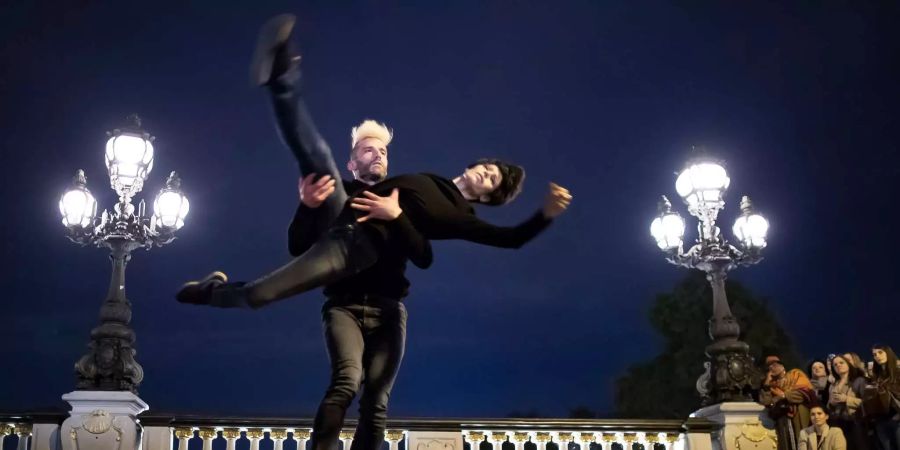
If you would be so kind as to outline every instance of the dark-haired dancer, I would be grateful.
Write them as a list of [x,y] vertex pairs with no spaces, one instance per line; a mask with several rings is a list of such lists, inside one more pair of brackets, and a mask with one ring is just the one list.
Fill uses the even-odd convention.
[[[328,175],[332,180],[320,179],[317,186],[331,192],[316,211],[302,212],[315,218],[302,226],[300,209],[291,228],[291,254],[307,250],[293,261],[265,277],[250,283],[227,283],[224,274],[215,272],[202,281],[189,283],[178,294],[179,301],[225,307],[246,306],[257,307],[326,284],[326,295],[337,285],[350,286],[373,279],[363,275],[386,265],[402,282],[406,257],[424,269],[431,263],[430,239],[462,239],[502,247],[519,247],[539,233],[567,207],[572,197],[562,188],[553,184],[541,211],[518,227],[497,227],[478,220],[470,203],[505,204],[519,193],[524,170],[497,160],[480,160],[468,167],[463,174],[451,180],[433,175],[409,175],[390,179],[375,185],[345,205],[343,201],[351,190],[341,182],[330,151],[315,129],[298,93],[298,59],[287,46],[294,17],[281,15],[264,26],[251,73],[257,83],[270,87],[282,137],[297,157],[307,188],[313,174]],[[399,301],[406,293],[404,284],[402,294],[389,296],[352,292],[336,301],[330,294],[322,318],[348,316],[347,320],[335,320],[334,330],[326,322],[326,338],[332,363],[332,382],[316,416],[313,449],[335,449],[345,412],[365,374],[365,387],[360,403],[360,418],[352,450],[377,450],[383,444],[387,400],[403,351],[404,342],[367,342],[369,322],[353,317],[355,309],[389,306],[392,311],[403,310],[402,327],[405,332],[405,311]],[[312,242],[339,211],[340,216],[318,241]],[[355,167],[349,167],[357,181],[378,181],[361,178]],[[373,327],[386,328],[379,317]],[[351,160],[357,155],[355,135]],[[385,148],[390,136],[379,139]],[[406,334],[387,333],[394,337]]]

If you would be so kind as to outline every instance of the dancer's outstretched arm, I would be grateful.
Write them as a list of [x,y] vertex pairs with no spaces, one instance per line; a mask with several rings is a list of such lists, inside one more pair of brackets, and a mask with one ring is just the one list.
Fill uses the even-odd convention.
[[429,229],[440,229],[440,236],[427,236],[433,239],[460,239],[491,246],[503,248],[519,248],[534,238],[548,226],[554,218],[563,213],[571,201],[571,196],[566,189],[554,183],[550,183],[543,207],[527,220],[515,226],[499,226],[483,221],[473,214],[460,213],[450,217],[434,218],[429,214],[425,200],[412,192],[405,204],[413,220],[413,224],[417,224],[419,220],[430,222],[422,227]]

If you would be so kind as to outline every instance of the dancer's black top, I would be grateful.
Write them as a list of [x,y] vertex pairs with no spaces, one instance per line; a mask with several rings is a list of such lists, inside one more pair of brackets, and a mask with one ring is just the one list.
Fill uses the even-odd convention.
[[[342,296],[377,295],[401,300],[408,295],[409,282],[405,276],[406,262],[409,258],[416,266],[424,269],[430,266],[432,261],[432,252],[430,243],[417,232],[410,221],[408,215],[402,215],[388,224],[392,232],[389,239],[379,238],[375,240],[378,247],[378,261],[372,266],[351,277],[343,279],[326,287],[323,293],[329,297]],[[288,244],[291,255],[298,256],[307,250],[332,224],[323,222],[327,219],[301,202],[297,209],[288,231]],[[343,180],[345,191],[351,198],[371,186],[357,180]]]
[[[539,211],[517,226],[498,226],[479,220],[474,209],[451,180],[433,174],[417,174],[393,177],[365,189],[381,196],[388,196],[395,187],[400,191],[399,202],[404,214],[392,221],[371,220],[360,225],[375,233],[380,244],[378,267],[385,260],[390,263],[380,269],[394,268],[393,276],[383,273],[384,278],[370,278],[371,285],[365,286],[358,277],[351,277],[353,286],[347,288],[373,293],[373,289],[397,292],[397,282],[402,278],[404,296],[409,283],[403,275],[406,257],[419,267],[427,267],[431,262],[431,250],[428,240],[460,239],[491,246],[507,248],[518,248],[535,237],[552,222]],[[356,223],[356,218],[365,214],[350,208],[349,203],[354,193],[359,193],[359,189],[347,189],[351,198],[334,223],[338,227]],[[305,242],[319,235],[311,233],[306,237],[299,238],[307,245],[298,245],[290,250],[305,250],[312,242]],[[311,216],[302,212],[302,205],[294,219]],[[396,261],[403,259],[404,263],[397,266]],[[292,223],[292,229],[302,229]],[[328,295],[331,286],[325,291]]]

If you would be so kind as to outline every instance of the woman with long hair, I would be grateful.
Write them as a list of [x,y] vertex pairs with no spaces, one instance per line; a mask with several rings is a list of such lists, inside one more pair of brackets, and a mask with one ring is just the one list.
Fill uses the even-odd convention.
[[877,395],[878,413],[874,420],[876,435],[883,450],[900,450],[900,370],[895,352],[887,345],[877,344],[872,347],[872,353],[874,361],[872,373],[872,379]]
[[829,387],[827,403],[827,409],[831,425],[841,429],[847,440],[847,450],[868,450],[865,429],[861,420],[859,410],[862,403],[863,394],[866,384],[865,376],[860,370],[850,354],[836,355],[832,361],[833,373],[836,381]]

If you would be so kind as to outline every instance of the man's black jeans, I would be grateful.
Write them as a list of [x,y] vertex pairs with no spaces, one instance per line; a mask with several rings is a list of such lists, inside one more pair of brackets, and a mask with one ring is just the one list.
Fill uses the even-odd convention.
[[407,312],[402,302],[393,299],[364,295],[331,298],[323,305],[322,312],[325,339],[331,363],[331,382],[316,414],[312,439],[312,450],[336,450],[346,411],[362,384],[362,392],[359,402],[359,421],[350,450],[379,450],[383,445],[390,392],[403,357],[405,347]]

